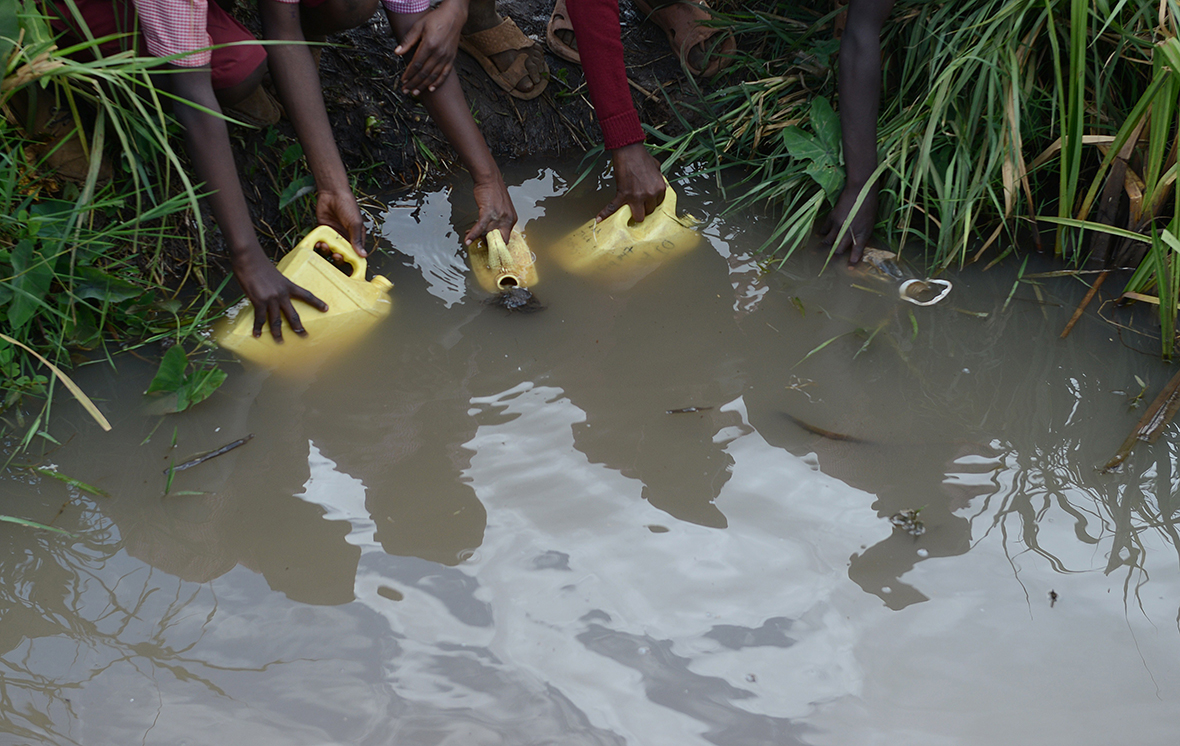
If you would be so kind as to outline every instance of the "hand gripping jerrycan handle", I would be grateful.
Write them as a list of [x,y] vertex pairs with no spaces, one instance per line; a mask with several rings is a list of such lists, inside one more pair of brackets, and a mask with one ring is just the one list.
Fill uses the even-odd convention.
[[690,216],[677,216],[677,193],[667,184],[664,197],[660,205],[641,222],[635,222],[629,205],[624,205],[611,215],[599,222],[592,219],[557,243],[552,251],[556,261],[571,273],[598,277],[619,288],[630,287],[667,260],[688,252],[700,242],[700,233],[694,229],[698,221]]
[[[320,225],[308,233],[287,256],[292,256],[302,252],[315,251],[317,244],[322,243],[328,246],[331,253],[339,255],[353,268],[348,277],[362,279],[367,275],[367,259],[360,256],[350,242],[331,227]],[[280,261],[280,272],[284,263]]]
[[665,179],[665,192],[663,200],[653,213],[642,222],[634,222],[631,208],[629,204],[624,204],[609,216],[599,223],[600,227],[604,223],[617,224],[620,229],[625,229],[635,233],[644,234],[648,232],[645,228],[651,220],[652,227],[665,217],[657,214],[663,212],[673,220],[677,220],[677,193]]
[[[356,252],[349,242],[329,227],[321,226],[311,230],[301,242],[278,263],[277,268],[284,276],[328,304],[326,312],[296,303],[307,337],[285,333],[283,345],[277,344],[267,329],[259,338],[253,337],[254,313],[249,303],[244,301],[236,315],[214,330],[214,338],[220,345],[241,357],[272,368],[303,369],[328,359],[360,340],[374,325],[392,311],[391,282],[380,275],[366,282],[367,261]],[[350,275],[315,251],[321,242],[353,268]]]

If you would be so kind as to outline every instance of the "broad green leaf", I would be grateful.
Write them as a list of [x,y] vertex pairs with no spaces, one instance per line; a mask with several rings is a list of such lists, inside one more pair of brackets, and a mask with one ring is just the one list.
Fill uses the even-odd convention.
[[844,184],[845,176],[844,170],[829,162],[813,162],[806,167],[805,172],[818,184],[822,187],[830,203],[834,204],[838,199]]
[[818,97],[811,102],[810,119],[812,127],[823,146],[834,156],[841,151],[841,126],[839,118],[826,98]]
[[185,370],[188,363],[186,354],[180,345],[174,345],[165,354],[162,359],[158,370],[145,393],[149,394],[163,392],[176,392],[182,387],[185,381]]
[[[16,8],[17,4],[9,0],[0,3],[0,63],[6,63],[15,45],[15,41],[19,35],[19,25]],[[7,71],[0,69],[0,77],[4,77]]]
[[53,279],[53,272],[47,262],[36,252],[32,241],[25,239],[18,242],[12,253],[12,262],[14,277],[8,285],[13,295],[7,314],[10,327],[14,330],[20,330],[34,316],[38,309],[44,307],[43,300]]
[[309,174],[291,182],[281,193],[279,201],[279,209],[282,210],[296,200],[305,195],[309,194],[315,190],[315,181],[313,176]]
[[88,299],[107,300],[115,304],[142,295],[144,291],[135,285],[125,280],[108,274],[94,267],[78,267],[75,272],[74,283],[75,281],[74,294],[78,299]]
[[814,136],[805,132],[796,126],[790,126],[783,129],[782,138],[785,146],[793,159],[814,162],[828,160],[828,154],[818,139]]
[[285,168],[297,162],[303,155],[303,149],[299,143],[294,143],[286,148],[280,156],[280,167]]
[[182,411],[205,400],[217,390],[226,379],[227,375],[223,370],[215,366],[197,370],[185,379],[185,383],[178,392],[178,410]]

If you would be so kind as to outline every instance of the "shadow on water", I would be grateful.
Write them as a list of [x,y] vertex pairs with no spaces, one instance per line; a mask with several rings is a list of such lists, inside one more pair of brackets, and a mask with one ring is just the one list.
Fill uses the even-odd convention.
[[[468,188],[396,199],[381,220],[386,251],[372,263],[396,283],[394,316],[361,345],[301,378],[237,367],[217,395],[187,414],[162,419],[137,409],[151,371],[134,360],[80,374],[116,426],[101,438],[65,404],[54,427],[83,435],[48,456],[54,467],[109,493],[97,498],[14,471],[2,477],[9,502],[82,537],[75,540],[2,525],[4,581],[0,591],[0,731],[26,741],[189,743],[263,741],[378,744],[999,742],[1050,722],[1063,743],[1109,731],[1152,743],[1180,699],[1180,666],[1158,667],[1176,645],[1154,622],[1178,616],[1176,435],[1140,449],[1119,474],[1097,474],[1139,415],[1127,406],[1137,375],[1154,391],[1171,376],[1166,366],[1124,350],[1104,323],[1082,324],[1066,344],[1048,341],[1074,307],[1074,288],[1012,289],[1012,277],[980,272],[958,277],[948,302],[920,310],[897,301],[894,287],[801,253],[778,272],[764,273],[752,252],[766,236],[759,218],[722,217],[716,196],[687,186],[682,206],[706,217],[707,244],[624,289],[560,272],[544,250],[591,215],[602,198],[587,184],[565,197],[565,172],[523,167],[511,175],[513,196],[538,263],[543,311],[522,316],[491,307],[466,270],[455,227],[475,218]],[[250,443],[165,481],[166,467],[252,433]],[[916,510],[925,532],[915,536],[891,525],[890,516]],[[1011,713],[983,724],[972,712]],[[1031,653],[1047,664],[1025,671]]]

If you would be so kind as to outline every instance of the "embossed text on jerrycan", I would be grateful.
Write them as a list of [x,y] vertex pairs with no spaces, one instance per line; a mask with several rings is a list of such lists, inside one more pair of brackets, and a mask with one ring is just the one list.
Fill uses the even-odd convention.
[[[264,328],[261,337],[253,337],[254,311],[248,300],[239,305],[237,314],[216,329],[213,337],[218,344],[245,359],[273,368],[304,368],[309,363],[321,362],[358,341],[380,320],[390,314],[393,304],[388,294],[394,285],[380,274],[366,283],[367,261],[356,253],[350,243],[330,227],[320,226],[313,230],[277,264],[278,270],[294,283],[306,289],[328,304],[329,310],[323,313],[305,304],[295,303],[308,337],[295,335],[286,324],[282,344],[275,342],[268,328]],[[316,243],[328,244],[333,253],[338,254],[353,268],[350,276],[314,251]]]
[[625,205],[601,222],[590,221],[574,231],[556,245],[554,252],[556,261],[569,272],[603,278],[623,288],[632,286],[665,261],[693,249],[700,242],[700,233],[693,228],[699,221],[689,216],[679,217],[676,212],[677,193],[668,185],[663,201],[658,208],[641,222],[633,222],[630,206]]
[[468,254],[474,275],[483,289],[491,293],[499,293],[514,287],[529,288],[539,282],[535,266],[535,258],[521,233],[513,228],[509,241],[506,245],[499,230],[493,230],[469,247]]

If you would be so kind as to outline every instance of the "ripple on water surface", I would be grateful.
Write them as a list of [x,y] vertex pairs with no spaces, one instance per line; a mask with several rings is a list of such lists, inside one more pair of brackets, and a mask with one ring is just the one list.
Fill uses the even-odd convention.
[[[395,315],[360,346],[301,379],[227,365],[229,382],[205,404],[163,421],[138,407],[152,370],[135,360],[78,374],[116,425],[99,436],[68,403],[56,407],[56,434],[82,433],[50,456],[56,469],[108,492],[103,498],[10,471],[3,489],[77,539],[7,525],[0,635],[5,695],[0,743],[694,744],[1003,743],[1049,743],[1170,742],[1180,693],[1177,636],[1175,433],[1139,450],[1119,475],[1096,473],[1139,416],[1116,391],[1159,390],[1172,371],[1126,351],[1100,320],[1086,320],[1064,344],[1054,339],[1079,294],[1065,282],[1008,297],[1013,277],[966,271],[948,302],[926,309],[898,303],[893,288],[801,252],[778,271],[763,272],[756,252],[770,228],[759,216],[726,217],[707,184],[683,186],[682,207],[705,218],[703,246],[623,290],[564,273],[546,252],[605,201],[588,183],[565,195],[573,170],[519,166],[507,178],[538,265],[543,312],[519,316],[488,305],[466,268],[458,240],[476,212],[467,187],[396,197],[383,217],[374,269],[395,281]],[[252,432],[249,444],[176,476],[165,496],[165,467]],[[894,514],[921,522],[920,536],[890,524]]]

